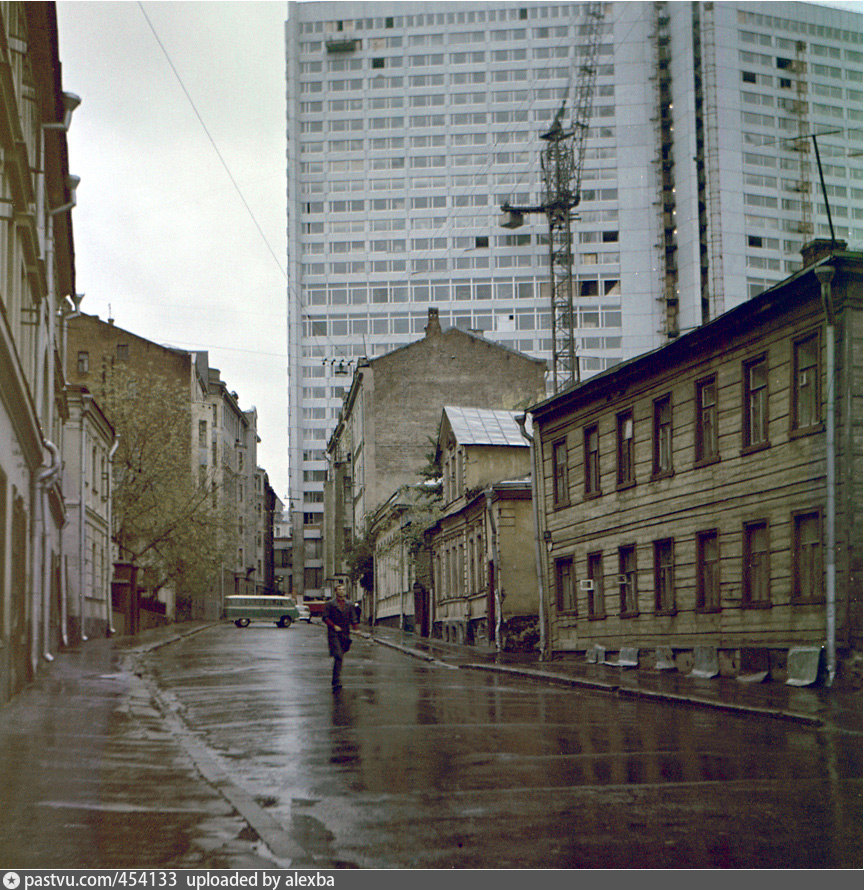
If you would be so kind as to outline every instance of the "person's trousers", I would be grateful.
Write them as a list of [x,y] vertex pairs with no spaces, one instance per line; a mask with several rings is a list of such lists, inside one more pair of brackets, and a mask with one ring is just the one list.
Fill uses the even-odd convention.
[[333,661],[332,680],[332,686],[335,688],[340,686],[340,679],[343,659],[340,657],[334,657]]

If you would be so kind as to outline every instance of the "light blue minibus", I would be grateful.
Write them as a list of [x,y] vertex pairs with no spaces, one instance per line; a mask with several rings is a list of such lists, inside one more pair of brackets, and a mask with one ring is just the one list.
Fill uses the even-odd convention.
[[225,617],[229,620],[233,620],[237,627],[247,627],[252,620],[274,621],[278,627],[289,627],[293,621],[299,617],[299,611],[293,598],[285,596],[265,596],[232,595],[225,597]]

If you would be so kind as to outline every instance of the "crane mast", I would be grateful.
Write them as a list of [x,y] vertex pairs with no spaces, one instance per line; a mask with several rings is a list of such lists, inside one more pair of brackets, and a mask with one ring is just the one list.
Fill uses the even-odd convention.
[[581,380],[575,339],[573,230],[574,210],[579,204],[585,148],[590,122],[597,71],[597,59],[602,28],[604,3],[587,3],[584,20],[579,27],[579,55],[575,88],[572,124],[565,128],[563,122],[566,104],[565,97],[549,130],[540,136],[546,144],[541,153],[541,168],[543,179],[542,202],[536,207],[518,207],[504,203],[502,225],[512,229],[521,226],[524,213],[542,212],[547,215],[548,229],[551,305],[553,390],[556,392]]

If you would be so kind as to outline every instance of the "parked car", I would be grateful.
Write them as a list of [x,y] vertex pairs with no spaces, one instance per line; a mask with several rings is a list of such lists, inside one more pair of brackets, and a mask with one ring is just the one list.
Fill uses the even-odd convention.
[[289,627],[293,621],[299,617],[299,611],[294,598],[283,596],[256,596],[230,595],[225,598],[225,617],[233,621],[237,627],[247,627],[253,619],[260,619],[274,622],[280,627]]
[[311,623],[311,612],[308,605],[302,601],[297,603],[298,616],[298,620],[302,620],[308,622],[306,623]]

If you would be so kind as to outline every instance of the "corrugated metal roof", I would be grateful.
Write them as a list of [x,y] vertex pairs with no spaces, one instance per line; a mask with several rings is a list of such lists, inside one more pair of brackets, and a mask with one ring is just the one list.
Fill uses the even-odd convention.
[[463,445],[481,445],[528,446],[521,433],[515,419],[523,412],[451,406],[445,406],[444,411],[457,442]]

